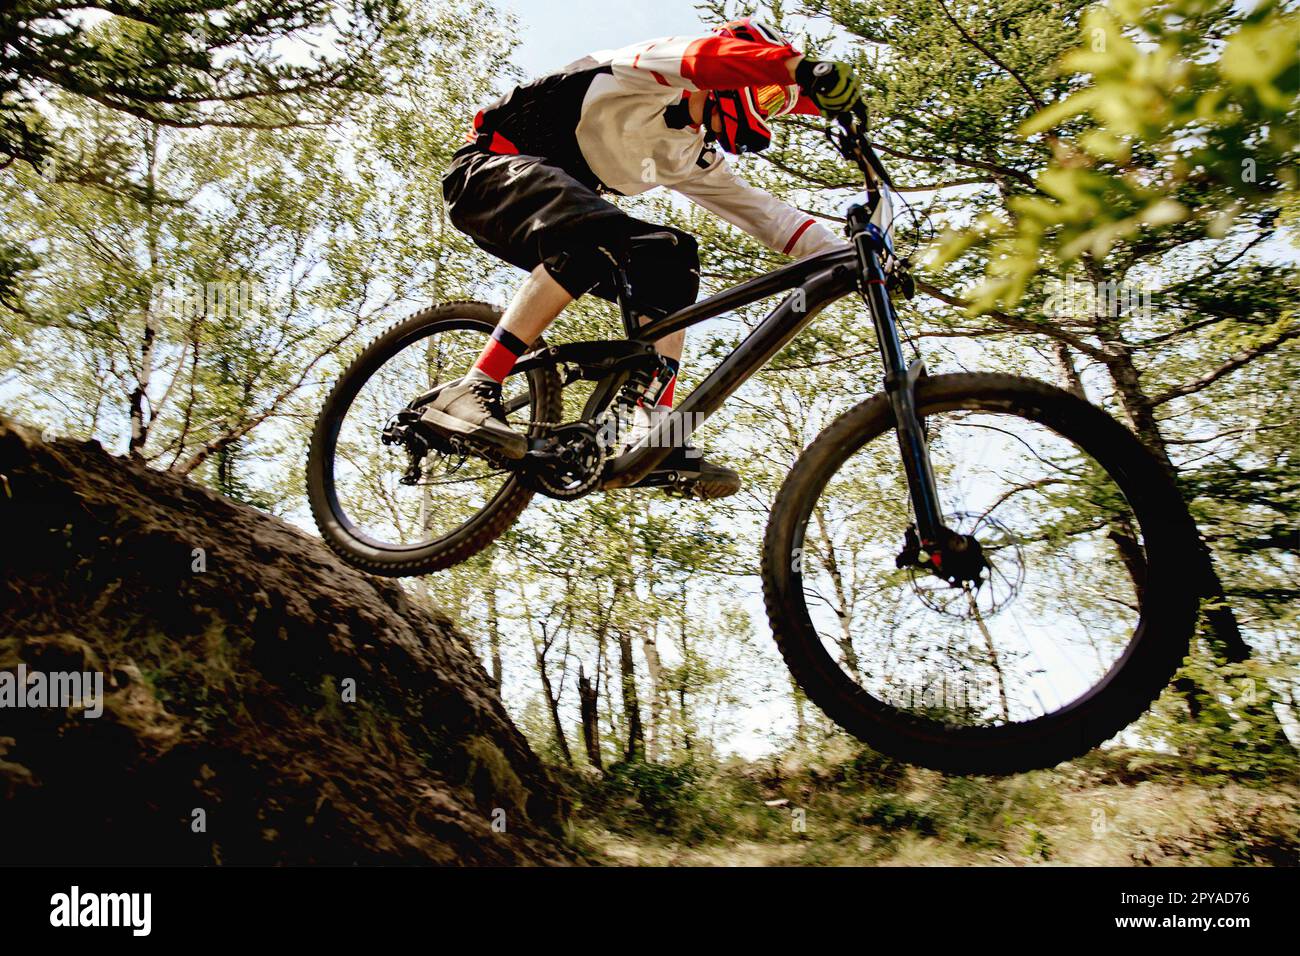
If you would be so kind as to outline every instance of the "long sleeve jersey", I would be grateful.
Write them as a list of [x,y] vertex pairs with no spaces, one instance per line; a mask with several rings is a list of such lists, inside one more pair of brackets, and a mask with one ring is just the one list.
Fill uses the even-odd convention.
[[[774,251],[801,257],[837,247],[843,242],[813,218],[738,177],[720,151],[707,146],[705,132],[690,121],[687,98],[692,91],[792,83],[785,62],[797,53],[792,49],[713,35],[697,38],[667,37],[591,54],[557,72],[515,89],[477,115],[473,139],[493,151],[540,155],[594,188],[630,197],[661,185],[675,191],[755,237]],[[799,112],[816,112],[806,100],[801,100]]]

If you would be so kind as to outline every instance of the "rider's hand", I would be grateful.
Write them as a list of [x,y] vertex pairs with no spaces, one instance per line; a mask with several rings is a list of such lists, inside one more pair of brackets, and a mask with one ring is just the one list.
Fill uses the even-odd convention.
[[824,115],[832,115],[850,112],[862,99],[857,79],[853,69],[849,64],[837,61],[821,61],[804,57],[795,68],[795,81]]

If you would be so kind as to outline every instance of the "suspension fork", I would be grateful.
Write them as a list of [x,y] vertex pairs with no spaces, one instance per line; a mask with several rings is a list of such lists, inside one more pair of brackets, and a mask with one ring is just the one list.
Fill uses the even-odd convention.
[[915,383],[926,371],[919,358],[909,366],[904,356],[895,314],[880,258],[887,248],[885,238],[878,227],[871,223],[869,210],[856,204],[848,212],[850,235],[857,254],[862,294],[871,314],[884,369],[884,386],[895,417],[895,427],[921,544],[929,550],[943,546],[950,535],[944,524],[924,429],[916,411]]

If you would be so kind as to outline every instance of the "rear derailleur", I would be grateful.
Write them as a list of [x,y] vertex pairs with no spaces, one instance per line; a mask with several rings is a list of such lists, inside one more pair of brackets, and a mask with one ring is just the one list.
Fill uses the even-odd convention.
[[407,407],[390,418],[381,434],[381,442],[387,446],[397,446],[403,449],[407,456],[407,466],[399,480],[401,485],[412,486],[419,484],[422,477],[425,459],[432,453],[462,458],[477,457],[485,459],[495,468],[504,469],[507,463],[490,449],[477,446],[457,436],[441,434],[425,426],[421,421],[421,412]]
[[425,430],[416,427],[420,417],[420,412],[407,408],[390,418],[382,431],[381,440],[385,446],[400,446],[407,454],[408,464],[399,481],[403,485],[411,486],[418,484],[422,476],[422,465],[424,460],[431,451],[435,450],[433,446],[437,439]]

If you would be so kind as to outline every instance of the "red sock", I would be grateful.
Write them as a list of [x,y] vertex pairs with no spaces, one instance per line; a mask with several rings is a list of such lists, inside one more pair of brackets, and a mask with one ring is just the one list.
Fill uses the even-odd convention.
[[498,326],[493,332],[490,340],[481,352],[470,373],[467,377],[493,381],[499,384],[509,375],[520,355],[527,351],[527,345],[508,331]]
[[667,364],[671,371],[672,376],[658,398],[657,406],[660,407],[672,408],[675,388],[679,366],[679,361],[665,357],[663,361]]

